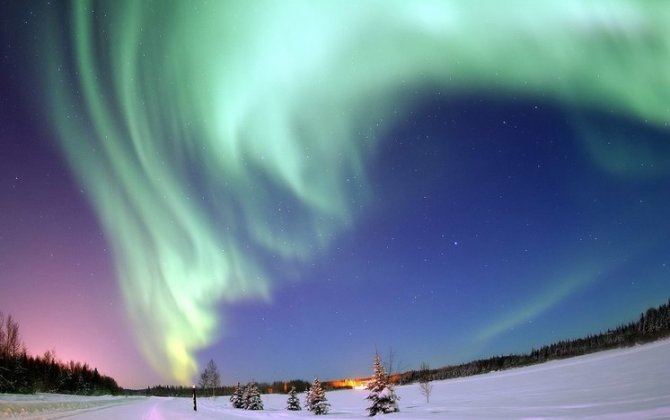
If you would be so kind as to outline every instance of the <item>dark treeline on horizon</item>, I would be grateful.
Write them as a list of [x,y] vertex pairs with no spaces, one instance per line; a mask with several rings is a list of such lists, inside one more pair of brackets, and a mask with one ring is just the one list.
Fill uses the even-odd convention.
[[[194,388],[186,386],[156,385],[145,389],[131,390],[125,390],[126,394],[131,395],[191,397]],[[288,381],[262,382],[256,384],[260,392],[265,394],[278,393],[288,393],[293,386],[299,392],[303,392],[310,388],[311,383],[303,380],[295,379]],[[230,386],[220,386],[213,389],[208,387],[206,390],[201,387],[196,387],[197,393],[204,397],[230,395],[236,390],[236,385]]]
[[24,344],[20,340],[18,323],[9,314],[6,319],[0,311],[0,393],[17,393],[26,394],[38,392],[89,395],[118,394],[121,390],[114,379],[100,374],[96,368],[91,369],[87,364],[71,361],[67,363],[56,360],[54,351],[48,351],[42,356],[29,356]]
[[[527,366],[553,360],[563,359],[616,348],[628,347],[653,341],[670,336],[670,298],[667,303],[655,308],[651,308],[641,314],[639,320],[621,325],[606,332],[572,340],[564,340],[533,350],[529,353],[520,355],[513,354],[482,359],[454,366],[448,366],[430,370],[432,380],[448,379],[474,375],[512,368]],[[395,376],[396,381],[403,384],[417,382],[420,378],[421,372],[412,370]]]

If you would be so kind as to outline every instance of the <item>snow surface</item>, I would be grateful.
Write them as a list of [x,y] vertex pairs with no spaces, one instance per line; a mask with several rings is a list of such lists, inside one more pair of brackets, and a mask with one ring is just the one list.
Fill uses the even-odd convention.
[[[418,384],[396,387],[401,412],[378,416],[391,419],[484,418],[618,418],[635,419],[670,418],[670,339],[642,346],[609,351],[528,367],[465,378],[434,382],[430,403],[420,393]],[[132,397],[86,397],[40,394],[30,396],[0,395],[0,418],[14,417],[42,419],[60,418],[89,419],[144,419],[148,420],[245,418],[250,419],[270,419],[315,418],[309,411],[290,412],[285,410],[287,395],[262,395],[265,411],[246,411],[231,408],[228,397],[198,398],[198,412],[192,411],[192,400],[188,398]],[[332,408],[325,419],[346,419],[367,417],[367,390],[343,390],[326,393]]]

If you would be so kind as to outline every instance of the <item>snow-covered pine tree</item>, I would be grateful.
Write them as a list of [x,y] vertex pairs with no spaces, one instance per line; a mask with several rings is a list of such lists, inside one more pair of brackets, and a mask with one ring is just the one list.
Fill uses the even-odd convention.
[[307,402],[306,406],[307,410],[317,415],[321,415],[326,414],[329,410],[330,405],[328,402],[323,389],[317,377],[315,379],[309,390],[307,394]]
[[389,413],[398,412],[399,408],[397,402],[399,398],[395,393],[393,386],[389,381],[382,363],[379,354],[375,355],[373,376],[367,387],[370,392],[367,398],[372,401],[372,405],[367,408],[370,417],[380,413],[386,414]]
[[309,410],[310,403],[311,397],[310,398],[311,392],[311,385],[310,388],[306,390],[305,395],[304,408],[308,410]]
[[248,403],[249,395],[251,388],[251,383],[247,383],[244,387],[243,389],[242,396],[242,407],[240,408],[247,409]]
[[294,385],[289,392],[289,396],[287,400],[287,405],[286,409],[290,411],[300,411],[301,409],[299,398],[297,396],[297,392]]
[[248,384],[244,391],[245,396],[244,401],[245,402],[244,407],[247,410],[262,410],[264,409],[260,393],[256,384],[253,382]]
[[233,407],[239,409],[244,408],[244,402],[243,398],[244,392],[238,381],[236,388],[230,398],[231,404]]

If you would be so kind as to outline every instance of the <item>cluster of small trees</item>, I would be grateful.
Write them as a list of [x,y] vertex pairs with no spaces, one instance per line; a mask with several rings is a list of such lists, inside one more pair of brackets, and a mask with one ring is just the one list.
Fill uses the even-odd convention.
[[[397,402],[399,398],[395,393],[394,386],[390,381],[381,360],[380,356],[376,353],[374,362],[373,375],[367,387],[370,392],[367,398],[372,403],[368,409],[370,417],[380,413],[386,414],[399,411]],[[239,382],[231,394],[230,401],[233,408],[249,410],[263,410],[264,408],[259,389],[255,382],[251,382],[242,387]],[[330,405],[326,397],[324,388],[317,377],[305,393],[304,409],[316,415],[323,415],[328,413]],[[216,389],[221,389],[219,373],[215,363],[211,360],[201,375],[200,386],[204,390],[211,390],[213,396]],[[286,410],[297,411],[302,410],[296,387],[294,384],[288,393]],[[177,388],[171,391],[179,393]]]
[[72,361],[65,363],[57,360],[54,351],[48,351],[42,356],[33,357],[28,355],[27,351],[20,339],[18,323],[9,315],[5,318],[0,311],[0,393],[25,393],[46,392],[88,395],[109,394],[118,394],[121,390],[114,379],[100,374],[97,369],[91,369],[88,365]]
[[263,410],[264,408],[260,393],[256,383],[255,382],[251,382],[242,388],[239,383],[238,383],[233,393],[230,398],[231,404],[234,408],[249,410]]
[[[243,387],[238,383],[230,398],[231,405],[235,408],[249,410],[262,410],[264,409],[260,394],[256,383],[252,382]],[[306,393],[305,404],[305,408],[316,415],[327,414],[330,405],[326,399],[325,392],[317,378]],[[289,392],[286,409],[290,411],[298,411],[302,409],[295,386],[292,386]]]
[[[399,411],[398,403],[399,397],[395,394],[394,385],[390,383],[389,378],[382,363],[380,356],[376,353],[375,357],[373,371],[373,376],[367,386],[367,388],[370,392],[366,399],[370,400],[371,404],[367,409],[370,417],[380,413],[385,414],[391,413]],[[304,408],[316,415],[320,415],[327,414],[330,408],[330,404],[327,399],[323,388],[318,378],[316,378],[307,392],[306,391]],[[292,386],[287,402],[287,410],[292,411],[296,411],[301,410],[300,402],[298,398],[296,389]]]

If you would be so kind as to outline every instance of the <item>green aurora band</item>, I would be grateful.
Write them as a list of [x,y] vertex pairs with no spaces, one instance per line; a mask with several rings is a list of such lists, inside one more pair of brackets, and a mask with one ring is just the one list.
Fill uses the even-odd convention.
[[[246,299],[269,298],[278,280],[261,263],[266,258],[297,266],[323,251],[339,231],[352,227],[361,204],[372,193],[366,185],[366,162],[396,113],[411,107],[406,94],[417,89],[438,89],[450,96],[479,91],[548,99],[565,108],[610,111],[667,131],[670,110],[670,9],[664,1],[580,0],[537,1],[333,2],[180,1],[161,2],[119,0],[103,2],[73,1],[66,31],[61,18],[52,15],[49,37],[44,37],[45,87],[50,97],[48,111],[67,159],[86,190],[113,247],[120,286],[142,352],[158,373],[170,366],[170,378],[188,384],[197,371],[196,352],[212,343],[223,329],[219,305]],[[572,292],[578,282],[559,287],[560,293],[547,292],[532,312],[542,311]],[[583,139],[606,170],[609,162],[598,141]],[[510,316],[502,328],[521,322],[524,315]],[[495,334],[500,328],[493,325],[484,336]]]

